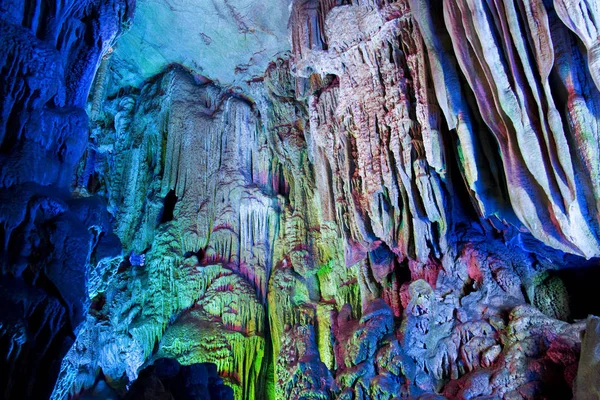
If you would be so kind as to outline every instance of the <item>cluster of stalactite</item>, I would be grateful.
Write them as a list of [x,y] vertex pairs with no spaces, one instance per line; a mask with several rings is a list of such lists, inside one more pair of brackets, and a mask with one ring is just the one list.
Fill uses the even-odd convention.
[[[278,182],[257,116],[249,99],[225,90],[181,67],[172,67],[142,87],[108,98],[92,123],[90,143],[77,174],[77,191],[81,196],[98,195],[107,198],[109,211],[116,217],[115,231],[123,243],[124,250],[120,265],[98,265],[96,274],[110,281],[91,298],[94,310],[64,362],[54,397],[59,398],[86,388],[94,383],[99,369],[110,381],[135,380],[144,361],[160,357],[173,357],[184,363],[212,362],[217,365],[226,383],[234,387],[237,398],[263,397],[265,358],[268,332],[265,301],[271,268],[272,245],[278,228],[278,201],[271,182]],[[107,85],[98,79],[96,85]]]
[[[585,306],[571,311],[572,296],[558,270],[584,267],[587,261],[564,253],[590,258],[599,257],[599,88],[594,82],[598,69],[593,50],[599,43],[584,32],[597,32],[598,9],[586,3],[526,1],[397,1],[294,1],[290,25],[297,97],[305,99],[308,108],[307,145],[313,165],[323,221],[333,221],[343,242],[346,267],[357,267],[361,310],[339,304],[324,314],[314,305],[316,321],[285,321],[290,325],[288,343],[305,343],[312,334],[314,351],[298,344],[295,351],[311,353],[311,362],[325,362],[333,380],[310,381],[290,373],[281,389],[282,398],[292,386],[300,398],[307,391],[323,398],[387,398],[428,396],[434,393],[451,398],[497,397],[508,398],[568,397],[572,395],[583,323],[575,321],[597,311]],[[285,355],[280,360],[287,372],[303,367]],[[329,274],[344,268],[336,265]]]

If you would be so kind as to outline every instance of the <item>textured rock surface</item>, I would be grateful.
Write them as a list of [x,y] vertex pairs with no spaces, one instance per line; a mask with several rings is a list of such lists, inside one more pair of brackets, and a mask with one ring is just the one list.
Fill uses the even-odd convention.
[[145,80],[163,71],[166,66],[175,63],[180,64],[219,81],[224,85],[245,85],[245,81],[255,76],[261,76],[270,61],[275,54],[289,50],[289,42],[287,38],[287,24],[291,0],[137,0],[135,24],[119,41],[115,47],[110,68],[114,73],[118,88],[129,85],[137,87]]
[[[50,335],[66,345],[70,331],[75,340],[63,362],[52,398],[139,395],[143,386],[168,399],[185,386],[156,370],[170,365],[186,371],[211,362],[236,399],[562,399],[597,395],[597,319],[600,309],[594,295],[600,269],[600,169],[597,7],[593,2],[445,0],[293,0],[288,28],[291,52],[272,61],[260,76],[243,82],[240,90],[216,83],[207,63],[204,69],[157,49],[167,60],[130,61],[140,71],[127,70],[122,57],[140,45],[124,39],[112,56],[91,62],[84,57],[67,58],[97,71],[88,103],[89,124],[82,108],[88,91],[68,83],[90,84],[91,76],[55,80],[69,71],[69,62],[37,66],[39,79],[16,79],[11,68],[3,69],[8,94],[3,101],[15,110],[43,109],[39,118],[13,118],[7,110],[6,138],[15,125],[24,127],[2,154],[4,252],[3,297],[26,308],[7,307],[1,330],[25,371],[32,361],[21,349],[29,331],[22,321],[36,321],[64,330]],[[61,54],[11,32],[21,21],[9,19],[20,7],[7,7],[5,40],[32,61],[60,59]],[[245,25],[263,2],[241,19],[238,4],[215,2],[210,8],[228,7],[227,27]],[[169,2],[157,22],[176,18],[185,2]],[[82,12],[106,5],[124,21],[128,9],[91,2]],[[270,22],[282,29],[277,20],[288,11],[277,7]],[[48,358],[57,362],[62,355],[57,349]],[[193,20],[200,7],[184,15]],[[230,62],[250,55],[240,51]],[[164,7],[163,0],[143,7]],[[67,194],[57,198],[55,186]],[[44,50],[55,56],[34,56]],[[87,147],[81,140],[89,129]],[[26,149],[43,146],[48,152]]]
[[599,351],[600,335],[600,318],[590,316],[587,321],[586,329],[584,338],[582,342],[581,353],[581,357],[579,363],[575,394],[578,399],[591,399],[600,397],[600,376],[598,373],[598,366],[600,362]]
[[81,0],[56,2],[14,1],[7,0],[0,3],[1,78],[0,84],[0,225],[2,272],[0,287],[2,307],[0,314],[0,352],[2,356],[0,390],[2,398],[48,398],[63,358],[87,313],[87,271],[97,263],[120,256],[120,241],[110,232],[110,219],[103,201],[99,198],[73,198],[69,188],[75,167],[85,149],[88,133],[88,122],[84,109],[90,87],[100,59],[131,17],[134,1],[121,0],[107,1]]
[[92,142],[78,176],[81,194],[88,195],[91,191],[106,196],[109,208],[116,217],[115,231],[123,242],[127,257],[119,264],[107,265],[103,276],[111,276],[111,283],[96,290],[91,300],[97,306],[63,365],[62,377],[55,395],[88,386],[100,368],[109,380],[119,380],[125,374],[130,381],[136,378],[138,369],[150,355],[175,357],[185,364],[210,361],[216,364],[236,393],[262,393],[265,389],[260,378],[265,350],[266,320],[265,300],[271,267],[272,245],[277,229],[277,199],[268,183],[272,180],[268,149],[249,100],[226,91],[176,66],[135,93],[109,100],[101,118],[93,122]]

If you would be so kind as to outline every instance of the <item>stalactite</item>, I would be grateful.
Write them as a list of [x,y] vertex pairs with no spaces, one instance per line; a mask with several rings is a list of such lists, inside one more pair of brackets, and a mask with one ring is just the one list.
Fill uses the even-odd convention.
[[[539,398],[571,396],[596,383],[588,370],[596,361],[579,353],[594,346],[594,318],[577,319],[599,308],[575,300],[573,288],[592,277],[600,255],[598,116],[599,111],[597,9],[585,1],[292,0],[289,25],[291,52],[277,54],[261,76],[245,76],[267,56],[257,51],[246,65],[237,65],[233,82],[212,81],[216,67],[191,60],[189,66],[169,64],[157,76],[131,76],[135,68],[152,70],[157,60],[133,67],[122,58],[143,46],[127,38],[101,61],[130,15],[129,2],[91,2],[31,3],[0,11],[0,40],[8,49],[1,57],[5,96],[1,104],[0,217],[4,287],[18,280],[13,292],[28,293],[20,304],[7,292],[8,300],[24,317],[0,328],[10,362],[31,357],[26,333],[49,330],[62,341],[71,322],[76,340],[63,362],[53,399],[92,393],[102,381],[111,389],[140,386],[166,366],[188,370],[201,363],[212,362],[237,399]],[[218,21],[233,22],[250,48],[258,37],[278,35],[250,22],[262,2],[242,14],[238,5],[213,3]],[[218,54],[219,38],[191,30],[212,52]],[[171,2],[165,11],[185,22],[191,11]],[[162,14],[149,21],[161,33]],[[55,287],[60,296],[48,296],[48,287]],[[82,106],[88,99],[89,123]],[[93,27],[81,19],[89,14]]]

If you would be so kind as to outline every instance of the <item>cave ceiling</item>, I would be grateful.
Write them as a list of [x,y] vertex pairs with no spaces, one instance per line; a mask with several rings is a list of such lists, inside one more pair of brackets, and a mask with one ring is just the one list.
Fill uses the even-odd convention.
[[145,80],[157,74],[170,64],[180,64],[223,85],[239,85],[252,78],[263,74],[268,62],[278,54],[289,50],[287,25],[291,0],[138,0],[133,25],[115,45],[111,69],[116,76],[115,87],[138,86]]

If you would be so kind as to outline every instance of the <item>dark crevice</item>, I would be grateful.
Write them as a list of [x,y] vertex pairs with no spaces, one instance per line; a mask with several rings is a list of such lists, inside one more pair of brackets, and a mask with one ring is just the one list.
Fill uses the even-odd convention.
[[174,210],[178,200],[177,196],[174,189],[171,189],[165,198],[164,203],[163,210],[160,221],[161,224],[172,221],[174,218]]
[[[600,259],[596,258],[589,261],[578,258],[577,266],[554,271],[554,275],[558,276],[564,283],[569,297],[569,306],[571,313],[571,317],[575,320],[587,318],[590,315],[600,316],[600,301],[598,301],[597,286],[600,281]],[[576,259],[573,255],[571,258]]]

